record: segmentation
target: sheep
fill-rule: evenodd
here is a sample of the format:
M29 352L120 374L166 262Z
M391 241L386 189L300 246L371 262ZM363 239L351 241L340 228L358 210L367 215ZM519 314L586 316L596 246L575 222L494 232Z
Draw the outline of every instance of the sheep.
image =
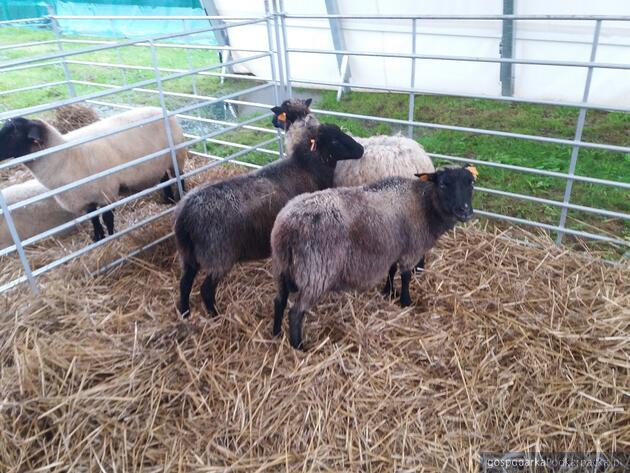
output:
M11 211L11 216L16 227L18 234L22 240L26 239L74 219L76 216L63 208L51 197ZM48 191L48 189L35 179L1 189L0 190L8 205L25 200ZM13 240L9 231L4 214L0 219L0 249L5 248L13 244ZM70 228L57 234L58 235L68 232Z
M477 171L473 167L441 169L434 173L419 174L420 179L393 177L361 187L335 188L297 197L287 204L278 215L271 234L273 272L278 289L274 304L273 336L279 335L289 292L297 292L296 300L289 313L290 343L295 348L302 348L302 325L304 313L326 292L354 289L364 290L370 288L387 275L387 282L383 291L387 297L393 294L393 281L398 265L401 275L402 287L400 301L402 306L410 305L409 285L413 264L433 246L441 235L452 228L459 221L463 222L471 219L473 186Z
M41 157L25 163L33 175L47 188L52 189L169 147L163 119L150 123ZM0 161L23 156L41 150L98 134L135 122L162 115L162 109L155 107L142 107L110 117L63 135L44 120L31 120L20 117L8 120L0 131ZM170 151L154 159L103 177L74 189L54 196L61 207L73 214L89 213L115 200L123 191L138 191L169 179L169 173L174 174ZM184 142L183 132L175 118L171 117L169 121L175 144ZM104 238L105 234L98 217L92 217L95 241ZM114 216L112 210L102 213L109 235L114 233ZM177 165L182 170L187 153L184 148L177 151ZM172 189L166 186L164 193L167 199L174 200Z
M297 123L292 132L296 140L288 159L279 160L255 171L216 183L197 187L184 198L175 209L174 229L178 253L183 269L180 284L180 298L179 311L185 319L190 315L189 297L198 269L204 269L207 275L201 287L201 295L208 314L212 316L218 315L215 305L216 287L236 262L268 258L271 252L270 234L277 213L294 196L307 192L312 192L332 186L335 166L340 159L359 159L363 153L363 147L334 125L322 124L312 129ZM301 139L298 145L298 135Z
M358 186L368 184L384 178L398 176L411 178L415 174L436 172L434 166L430 158L420 144L414 140L400 135L390 136L382 135L365 138L355 138L365 149L364 155L361 160L340 162L335 171L334 187ZM317 119L310 111L311 98L304 101L297 99L283 101L281 106L272 108L274 115L272 122L274 126L285 130L288 142L290 128L292 124L299 120L308 120L316 124ZM414 268L421 272L424 268L424 255Z

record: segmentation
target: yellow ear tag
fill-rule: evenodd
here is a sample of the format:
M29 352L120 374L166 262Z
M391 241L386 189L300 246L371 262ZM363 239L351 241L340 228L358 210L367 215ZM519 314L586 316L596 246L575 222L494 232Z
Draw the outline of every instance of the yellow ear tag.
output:
M278 120L283 122L286 121L286 114L287 113L283 112L277 116Z
M311 145L310 147L310 151L314 152L316 149L316 141L315 139L311 139L310 141Z
M473 176L475 180L477 180L479 173L476 167L474 166L467 166L466 168Z
M421 181L425 181L425 182L429 180L429 176L426 174L424 174L419 177L419 178Z

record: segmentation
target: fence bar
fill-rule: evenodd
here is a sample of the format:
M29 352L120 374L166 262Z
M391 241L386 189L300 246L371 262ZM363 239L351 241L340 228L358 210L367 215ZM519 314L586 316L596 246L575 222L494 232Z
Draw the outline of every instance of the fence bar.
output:
M89 16L81 15L55 15L54 18L64 20L131 20L153 21L180 20L213 20L236 21L247 21L254 20L259 21L261 17L218 16L206 15L188 15L172 16L148 15L138 16L112 15L114 16L100 15Z
M437 159L442 159L450 161L476 164L527 173L563 179L567 180L570 176L568 174L552 171L548 171L544 170L513 165L481 160L472 158L459 157L435 153L426 153L431 157ZM630 183L609 180L576 175L570 177L574 180L590 183L606 185L619 188L630 189Z
M520 103L566 107L595 109L605 111L617 111L626 112L630 111L630 107L621 107L610 105L584 104L580 102L571 102L521 98L500 96L468 94L457 92L450 92L446 93L433 90L421 89L415 89L399 87L386 87L375 85L327 81L323 81L307 79L292 78L292 83L297 83L330 86L337 88L346 85L350 85L355 89L364 89L376 91L393 92L398 92L408 94L414 93L420 94L464 98Z
M408 116L408 121L411 122L414 120L415 94L413 91L415 88L415 72L416 62L415 58L411 58L411 68L410 89L413 90L409 93ZM416 53L417 29L417 24L415 18L412 21L412 54L415 55ZM408 137L413 139L413 134L414 130L413 126L409 125L408 128Z
M11 44L0 46L0 50L17 49L22 48L26 48L39 46L58 43L57 39L53 40L49 40L39 41L24 43Z
M192 44L162 43L154 42L154 46L157 48L190 49L194 49L218 51L224 51L222 50L245 52L267 53L270 51L261 49L227 46ZM120 44L117 41L101 40L73 39L63 39L61 42L75 44L104 44L111 45ZM145 38L142 42L130 45L134 47L150 47L150 45ZM188 29L190 35L194 34L189 29Z
M40 89L57 86L64 85L68 82L64 81L58 81L56 82L52 82L40 84L33 85L5 91L0 91L0 96L6 95L10 94L23 92L36 89Z
M281 97L279 97L279 102L284 100L289 97L286 89L287 83L285 77L283 55L283 46L287 46L281 42L280 37L279 10L277 4L277 0L271 0L273 7L273 16L275 36L276 55L278 66L279 79L282 92Z
M157 86L159 93L160 105L162 109L165 130L170 151L173 169L177 180L177 184L180 200L184 195L184 191L178 163L175 148L170 121L170 117L166 105L162 86L161 75L158 69L158 62L155 47L151 47L151 56L154 69L154 73L157 80Z
M379 57L397 58L404 59L410 58L432 60L499 63L550 66L591 67L613 69L630 70L630 64L614 63L603 63L572 61L544 60L509 58L479 57L473 56L449 56L426 54L412 54L385 52L374 52L342 50L315 49L295 48L287 48L286 52L291 53L327 54L332 55L342 54L352 56Z
M424 128L445 130L466 132L499 137L522 139L547 143L576 146L613 151L624 153L630 152L630 147L594 143L540 136L475 128L431 123L389 118L325 110L313 109L313 111L321 114L326 115L365 120L370 120L374 121L399 125L411 125Z
M562 209L559 224L559 228L564 228L568 211L567 205L570 201L573 183L573 179L569 178L566 183L564 198L565 205ZM590 57L590 63L595 61L598 45L601 29L601 20L597 20L595 26ZM587 110L586 108L581 108L579 114L574 137L574 141L581 141ZM582 100L584 103L588 102L593 72L593 67L588 67ZM569 176L574 176L580 148L580 146L573 146L571 155L571 159L569 167ZM557 235L556 240L556 244L560 245L563 239L564 234L561 230Z
M26 257L23 246L11 215L5 198L2 192L0 190L0 210L1 208L10 234L14 242L14 246L17 250L23 269L32 291L36 294L39 294L39 289L36 283L29 263Z
M475 186L475 191L496 195L534 202L547 205L562 207L566 206L570 209L590 213L596 214L608 217L630 220L630 214L612 211L574 204L566 203L568 204L558 201L522 194L509 192L496 189Z
M153 71L153 67L124 64L96 62L94 61L69 60L68 64L93 66L109 68L150 71ZM252 76L239 74L221 73L202 71L204 72L198 72L197 75L212 77L222 77L237 78L241 80L249 80L270 82L269 78L261 76ZM163 67L157 69L162 73L167 72L171 73L175 72L179 73L184 72L191 72L191 69L183 69ZM89 81L81 81L73 80L74 83L83 83L90 84ZM109 84L101 84L110 87L116 87ZM99 84L94 82L90 83Z
M284 56L285 71L287 95L290 99L292 96L292 90L290 74L290 64L288 51L287 47L288 43L288 39L286 21L286 17L284 0L278 0L279 15L279 19L282 31L282 49Z
M76 97L76 93L70 72L64 55L61 59L61 63L65 77L65 81L67 85L70 97ZM52 19L51 24L56 40L57 45L60 52L64 54L63 44L61 41L61 35L59 26L56 20ZM51 16L54 14L53 5L48 6L49 13Z
M15 24L21 23L42 22L46 22L50 19L47 17L38 17L36 18L27 18L8 20L4 20L0 21L0 26L10 25Z
M278 47L273 45L273 38L271 20L271 11L269 3L270 0L264 0L265 13L267 18L266 24L268 47L270 52L272 52L269 57L270 61L271 78L274 85L273 90L274 106L280 104L279 84L278 84L276 76L276 63L275 59L278 55ZM279 128L276 128L276 133L278 141L279 156L282 158L284 156L283 143L283 137Z
M287 14L286 18L297 19L345 19L350 20L354 19L361 20L367 19L380 20L386 19L397 20L410 20L414 19L421 20L551 20L566 21L585 20L630 21L630 16L618 15L521 15L517 14L511 15L498 14L490 15L441 15L437 14L421 15L368 15L354 14L350 15L346 14Z
M571 229L561 229L557 226L529 220L481 210L475 210L475 214L495 219L508 221L514 223L537 227L540 228L551 231L557 231L562 230L567 234L599 241L602 241L622 246L626 246L630 247L630 241L622 240L615 238L595 234Z

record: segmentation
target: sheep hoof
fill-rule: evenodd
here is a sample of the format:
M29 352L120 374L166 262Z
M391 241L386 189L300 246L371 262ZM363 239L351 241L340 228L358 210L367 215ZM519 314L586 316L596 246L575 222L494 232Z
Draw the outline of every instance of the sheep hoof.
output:
M412 303L412 302L409 296L401 296L400 301L401 306L403 307L407 307L411 305Z

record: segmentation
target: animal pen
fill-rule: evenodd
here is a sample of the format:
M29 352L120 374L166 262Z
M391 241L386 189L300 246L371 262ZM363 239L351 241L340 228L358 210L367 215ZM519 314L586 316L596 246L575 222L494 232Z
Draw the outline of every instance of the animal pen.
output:
M0 64L0 74L21 80L37 70L55 71L57 78L45 83L25 83L0 93L2 99L36 91L57 90L51 101L0 111L0 120L45 114L66 105L84 103L105 115L148 104L160 105L163 116L0 163L0 175L10 183L22 163L154 121L177 116L188 140L157 152L10 205L0 194L0 206L14 242L0 251L1 370L0 464L3 471L213 471L228 467L250 471L306 468L321 470L477 470L480 451L621 451L630 447L630 358L630 279L623 253L628 251L627 210L574 202L575 185L629 192L629 173L614 180L577 173L583 150L605 151L626 162L630 145L586 140L588 112L630 112L629 105L599 105L589 101L593 77L599 70L628 72L630 64L597 59L602 30L610 23L628 23L629 16L495 15L391 15L287 14L282 3L265 2L264 17L79 17L57 16L0 22L0 27L26 26L53 31L54 38L0 46L9 59ZM225 313L217 319L178 320L175 305L178 271L170 223L173 206L159 205L152 197L167 186L199 183L240 173L283 155L283 134L271 126L271 107L294 95L307 96L323 89L403 94L406 119L313 107L323 121L345 120L387 125L413 138L424 129L565 147L568 169L560 171L527 164L507 164L492 156L453 155L426 150L436 162L476 164L481 176L475 192L486 197L474 211L485 221L456 229L429 255L427 271L414 277L413 286L424 294L415 307L402 309L374 294L337 294L325 298L305 353L294 353L270 337L274 287L268 262L240 264L218 296ZM457 56L417 53L418 36L424 23L441 21L514 23L579 21L593 26L589 57L582 60ZM549 66L568 71L585 71L581 102L442 92L415 86L426 64L448 62ZM170 151L177 175L35 236L21 239L12 222L11 212L159 156ZM417 97L426 95L578 110L572 138L416 120ZM299 21L322 22L334 33L339 21L394 21L406 31L407 50L350 50L336 40L333 48L304 47L294 28ZM64 36L59 22L110 22L114 30L116 20L178 22L182 32L128 40ZM353 82L349 73L353 58L405 61L409 64L408 88ZM523 174L551 178L563 184L562 200L484 186L484 171L494 169L509 177ZM99 241L90 242L84 232L52 239L108 210L117 210L123 228ZM340 76L321 81L296 74L292 65L296 56L335 56ZM212 45L189 39L213 32L230 32L256 25L267 42ZM483 207L494 197L558 210L556 222ZM189 67L160 65L160 52L178 50ZM264 63L269 76L239 73L239 66ZM572 228L570 217L573 212L601 219ZM190 160L179 170L174 152L188 147ZM90 78L93 70L108 70L109 84ZM146 60L143 65L122 60L129 50ZM207 28L189 29L187 21L208 20ZM212 94L204 93L202 83L212 79ZM600 257L612 249L615 262ZM29 54L42 47L56 50ZM110 59L94 60L102 52Z

